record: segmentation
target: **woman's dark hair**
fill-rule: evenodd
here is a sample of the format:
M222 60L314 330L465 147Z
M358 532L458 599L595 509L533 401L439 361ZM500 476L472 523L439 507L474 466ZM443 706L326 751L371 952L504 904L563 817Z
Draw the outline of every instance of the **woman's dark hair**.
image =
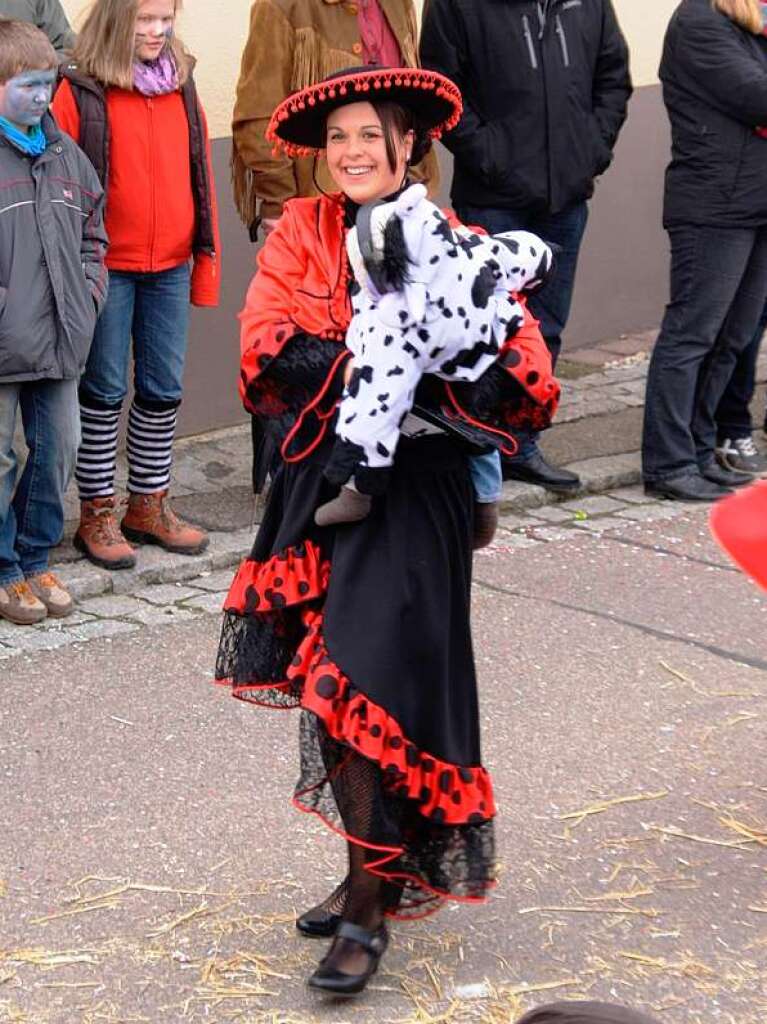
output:
M431 149L431 140L426 131L412 112L399 104L391 101L370 101L380 119L383 131L388 161L392 171L396 170L397 158L395 136L403 137L410 131L414 131L414 139L412 153L409 161L411 165L419 163Z

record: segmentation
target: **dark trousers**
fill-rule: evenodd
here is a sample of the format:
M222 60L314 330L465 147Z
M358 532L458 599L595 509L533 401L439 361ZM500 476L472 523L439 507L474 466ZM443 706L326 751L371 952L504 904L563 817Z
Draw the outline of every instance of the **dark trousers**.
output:
M481 226L491 234L517 230L530 231L556 248L553 274L544 287L529 298L528 307L540 322L541 330L555 366L562 346L562 335L569 316L573 295L578 256L588 217L588 204L584 201L572 205L557 214L535 214L525 210L503 209L468 206L459 207L455 212L464 224ZM517 458L527 458L534 453L537 435L528 432L516 434L520 449Z
M642 447L643 475L649 481L672 478L694 471L711 461L716 440L716 411L739 356L753 340L767 297L767 228L721 228L687 225L669 230L671 245L671 296L649 366Z
M765 304L757 330L751 342L739 355L734 370L716 411L717 441L722 442L726 439L742 439L750 436L753 429L750 406L754 394L756 382L756 366L764 333L767 328L767 304Z

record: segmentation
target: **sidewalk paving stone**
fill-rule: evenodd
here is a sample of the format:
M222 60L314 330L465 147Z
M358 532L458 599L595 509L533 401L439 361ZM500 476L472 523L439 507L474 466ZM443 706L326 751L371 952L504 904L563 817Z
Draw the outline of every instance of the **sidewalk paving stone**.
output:
M142 628L141 624L122 620L108 619L99 619L73 628L69 634L68 643L73 643L97 640L109 640L114 637L136 632Z
M142 607L139 601L134 596L112 594L85 600L79 606L82 611L103 618L119 618L130 617Z
M56 565L55 572L63 584L77 600L98 596L111 590L113 581L112 574L93 565L87 561L82 559L76 562Z
M577 521L572 524L574 528L587 531L593 533L602 533L617 528L626 529L627 520L623 519L619 519L613 516L604 516L599 518L587 519L581 521Z
M650 505L643 507L635 507L617 512L615 516L626 520L645 523L667 519L672 519L682 516L690 511L690 507L678 502L668 502L661 504ZM706 508L706 503L696 503L698 508L702 505Z
M534 520L543 520L552 524L559 524L572 521L574 518L574 512L569 509L566 503L562 505L557 505L543 506L536 509L533 516Z
M192 587L179 584L158 584L158 585L143 587L136 590L134 596L140 600L146 601L154 605L169 605L176 604L190 597L199 596L200 591Z
M139 622L146 627L163 626L189 621L196 617L190 609L170 605L160 606L147 603L140 604L138 608L130 614L130 619Z
M192 579L193 586L201 590L216 592L227 592L232 582L233 574L233 568L219 570L215 572L204 573Z
M633 504L646 504L652 502L653 498L645 494L643 487L640 485L637 485L609 491L608 496L618 501Z
M588 497L575 499L565 502L558 507L562 510L571 514L584 513L587 515L600 515L614 512L622 507L621 503L609 497L602 495Z
M210 592L193 597L184 601L181 608L191 608L209 614L220 614L223 608L223 604L227 594L227 591Z

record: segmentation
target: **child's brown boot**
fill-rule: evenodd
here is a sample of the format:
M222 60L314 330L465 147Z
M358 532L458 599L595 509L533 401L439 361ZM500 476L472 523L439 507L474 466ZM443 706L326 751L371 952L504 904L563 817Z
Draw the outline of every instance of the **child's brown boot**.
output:
M114 496L107 496L81 502L81 517L78 529L73 539L74 546L96 565L111 570L131 568L137 563L134 550L122 534L115 515L116 502Z
M0 617L18 625L30 625L40 622L46 618L47 610L45 606L34 594L27 581L22 579L0 586Z
M188 555L201 554L209 545L209 537L204 531L185 522L173 511L167 490L148 494L130 493L128 503L128 510L122 521L121 528L126 537L135 543L145 543L158 545L170 552Z
M35 596L45 607L49 616L53 618L62 618L67 616L73 611L75 603L73 598L55 574L50 571L44 571L27 577L27 581Z
M367 517L372 505L372 499L370 495L362 493L348 486L343 486L336 498L318 507L314 517L316 524L322 527L339 524L359 521Z

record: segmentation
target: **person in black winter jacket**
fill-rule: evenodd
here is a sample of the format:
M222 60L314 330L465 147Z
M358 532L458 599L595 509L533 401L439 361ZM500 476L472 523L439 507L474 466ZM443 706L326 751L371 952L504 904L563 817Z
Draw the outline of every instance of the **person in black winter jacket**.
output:
M671 242L671 294L649 368L642 449L645 489L649 494L684 501L715 500L751 477L716 464L716 410L740 353L752 342L767 295L767 141L756 130L767 123L767 42L762 36L762 18L759 0L682 0L672 17L666 33L660 75L672 132L672 158L666 174L664 221Z
M554 272L546 286L528 304L538 320L555 363L571 305L578 254L587 219L587 200L593 193L595 180L609 165L631 91L627 49L610 0L506 0L502 4L483 0L428 0L425 8L420 51L422 65L445 74L459 85L465 105L459 125L442 139L455 158L451 198L462 222L482 226L492 234L510 230L529 230L558 248ZM563 491L574 490L580 484L576 475L549 465L537 449L534 436L520 437L520 455L506 464L504 475Z

